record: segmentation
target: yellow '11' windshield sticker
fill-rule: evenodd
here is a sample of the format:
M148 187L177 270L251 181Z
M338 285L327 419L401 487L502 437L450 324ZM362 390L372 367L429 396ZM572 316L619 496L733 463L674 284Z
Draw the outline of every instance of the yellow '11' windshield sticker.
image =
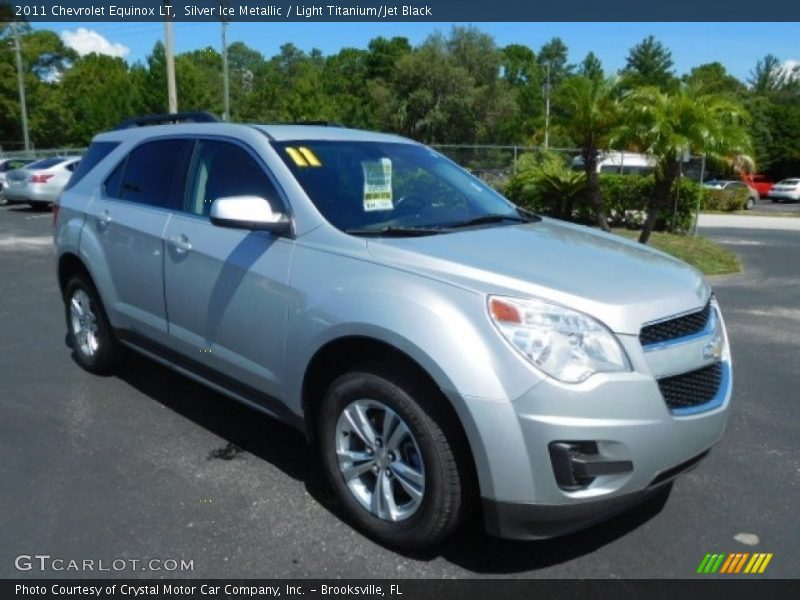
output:
M315 167L323 166L321 162L309 148L300 146L299 148L289 147L285 148L287 153L298 167L306 167L310 166Z

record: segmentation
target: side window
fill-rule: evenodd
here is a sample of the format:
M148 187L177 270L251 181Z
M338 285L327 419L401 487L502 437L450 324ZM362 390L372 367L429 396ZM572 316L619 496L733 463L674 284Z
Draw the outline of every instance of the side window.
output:
M264 198L271 204L274 210L280 210L280 200L275 188L261 165L242 147L226 142L206 140L200 140L198 144L193 171L193 181L188 194L186 210L196 215L207 216L210 212L211 205L217 198L246 195L252 195Z
M116 168L105 182L105 192L112 197L155 207L180 209L185 180L185 165L188 152L192 142L184 139L152 141L141 145L131 152L125 161Z

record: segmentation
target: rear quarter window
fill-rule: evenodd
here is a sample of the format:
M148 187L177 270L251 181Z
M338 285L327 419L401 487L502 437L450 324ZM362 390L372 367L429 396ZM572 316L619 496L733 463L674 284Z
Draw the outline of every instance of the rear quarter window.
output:
M82 157L80 162L72 164L68 169L73 170L73 174L64 189L69 189L76 184L119 145L119 142L93 142Z

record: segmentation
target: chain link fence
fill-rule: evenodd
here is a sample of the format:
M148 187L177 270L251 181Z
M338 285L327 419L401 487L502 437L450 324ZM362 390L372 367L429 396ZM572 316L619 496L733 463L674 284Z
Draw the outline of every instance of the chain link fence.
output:
M0 150L0 159L11 159L28 160L32 161L50 157L63 156L78 156L84 154L86 147L67 147L65 148L43 149L19 150L14 150L8 151L4 149Z
M560 154L564 157L565 163L577 170L583 169L579 148L546 148L538 146L433 144L432 147L490 184L501 184L515 173L519 159L526 155L532 156L535 161L540 161L548 153ZM653 168L653 162L639 154L631 152L608 149L600 152L600 173L635 174L651 172ZM682 176L700 182L702 170L702 156L693 156L682 162ZM709 179L707 171L704 180Z

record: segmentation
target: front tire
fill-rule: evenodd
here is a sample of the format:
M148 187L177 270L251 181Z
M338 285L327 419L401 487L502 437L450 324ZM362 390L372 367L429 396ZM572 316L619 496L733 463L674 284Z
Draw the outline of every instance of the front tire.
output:
M421 378L408 371L376 366L342 375L331 384L325 395L319 416L319 442L324 469L347 517L361 530L385 545L398 548L417 549L435 544L453 532L469 511L472 490L463 441L436 390L419 382Z
M70 279L65 290L65 312L68 334L68 340L77 361L85 370L98 374L107 374L115 368L119 361L122 351L110 325L103 306L95 287L87 275L77 274Z

